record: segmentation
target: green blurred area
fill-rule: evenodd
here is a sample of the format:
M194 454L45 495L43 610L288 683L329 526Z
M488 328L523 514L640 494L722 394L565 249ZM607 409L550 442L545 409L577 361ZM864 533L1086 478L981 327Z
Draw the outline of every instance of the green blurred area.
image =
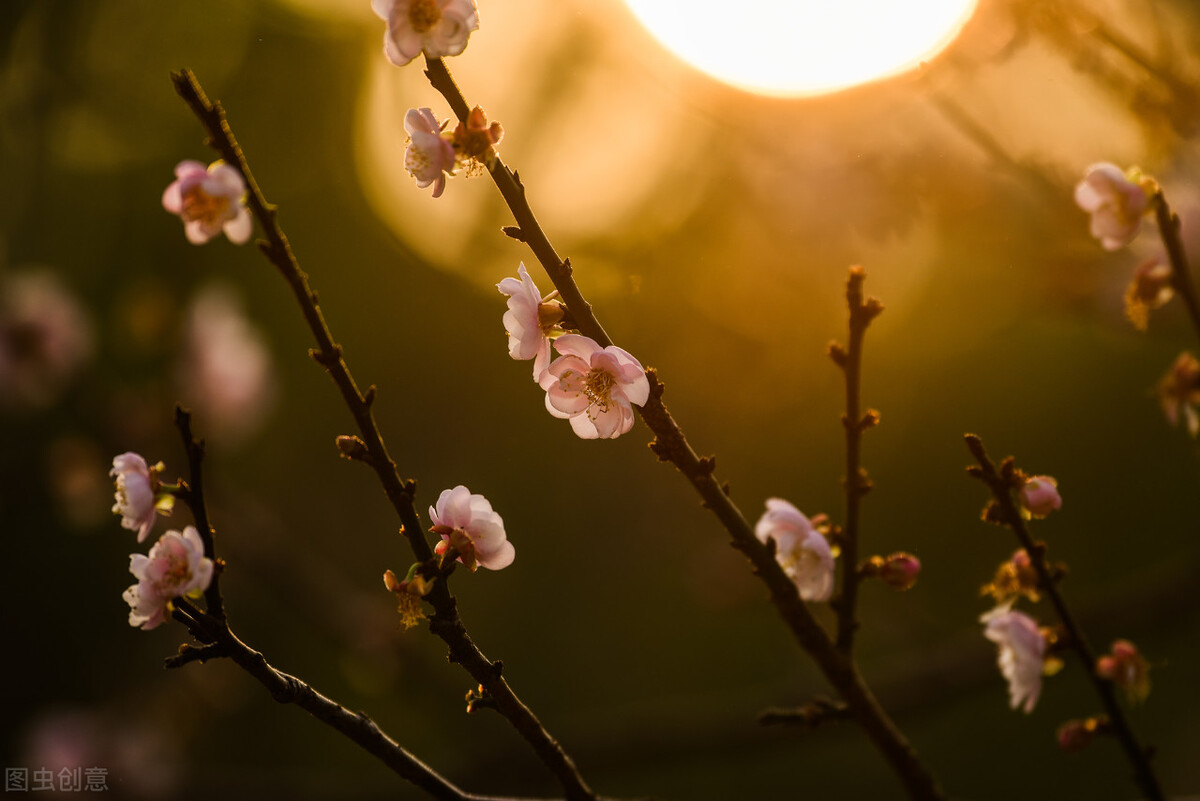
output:
M680 476L654 460L643 424L615 442L583 442L545 412L527 365L506 358L502 298L492 287L525 260L544 291L550 285L523 246L499 233L510 217L488 179L455 177L436 201L400 169L405 133L379 134L378 87L398 106L448 111L414 64L400 72L381 62L381 24L362 2L5 0L0 14L0 275L48 267L78 296L92 322L95 355L51 403L0 408L5 615L4 766L40 767L52 754L77 753L107 768L114 798L423 798L371 758L297 709L280 707L245 674L221 662L163 672L184 631L174 624L146 633L129 628L122 598L134 538L111 515L110 456L132 449L182 475L185 456L170 421L177 400L187 303L213 281L234 288L273 356L276 398L259 430L224 439L198 414L193 425L208 441L207 494L226 571L222 586L234 631L278 667L375 720L395 739L463 788L484 794L556 795L557 785L499 716L462 713L470 680L423 629L403 632L379 576L410 564L396 521L369 470L339 458L332 441L354 424L307 350L312 344L287 288L253 246L189 245L159 200L178 160L213 158L167 76L186 65L222 105L360 383L379 387L375 413L402 474L418 479L420 509L459 482L490 498L518 552L511 568L453 578L469 632L603 795L673 799L901 797L899 785L859 731L847 723L804 734L758 726L756 713L828 692L819 674L787 634L747 566ZM1029 717L1009 710L993 647L980 635L981 587L1017 544L978 519L984 488L965 477L967 430L1030 471L1057 476L1065 507L1033 531L1071 571L1063 586L1098 650L1119 636L1135 641L1153 664L1154 693L1130 715L1172 795L1200 792L1200 698L1196 441L1165 423L1153 388L1180 350L1197 346L1178 303L1154 314L1145 335L1123 320L1121 295L1135 265L1157 245L1150 224L1132 250L1103 253L1070 195L1084 167L1095 161L1136 162L1160 179L1199 254L1195 92L1200 21L1190 3L985 3L963 39L922 75L805 101L755 98L660 63L618 3L480 2L484 25L452 68L468 96L506 126L501 152L527 183L531 202L615 341L661 372L667 405L752 519L768 496L787 497L807 513L842 518L842 377L824 353L827 341L845 337L845 269L860 262L887 310L867 334L863 401L883 414L863 457L875 485L863 508L864 553L915 552L925 566L918 586L902 595L864 586L859 653L864 673L953 798L1136 798L1129 770L1111 741L1065 756L1053 741L1059 723L1099 711L1078 666L1069 660ZM1100 33L1115 30L1152 59L1142 66ZM155 531L191 522L183 509Z

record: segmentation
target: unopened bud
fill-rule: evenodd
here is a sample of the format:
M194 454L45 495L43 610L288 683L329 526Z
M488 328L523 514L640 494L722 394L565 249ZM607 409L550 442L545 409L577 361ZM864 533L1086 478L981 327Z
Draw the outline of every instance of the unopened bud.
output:
M897 590L904 591L915 585L921 569L921 564L918 558L911 554L904 552L897 552L888 556L881 567L878 576L885 583Z
M369 457L369 452L365 444L359 437L352 435L341 435L335 438L335 443L341 455L345 458L353 460L367 461Z
M1061 508L1062 501L1057 489L1057 482L1053 477L1042 475L1027 478L1018 494L1018 498L1023 509L1031 516L1035 518L1044 518L1052 512Z
M1056 737L1059 747L1069 753L1077 753L1091 744L1097 732L1097 719L1090 718L1085 720L1070 720L1062 724L1057 730Z

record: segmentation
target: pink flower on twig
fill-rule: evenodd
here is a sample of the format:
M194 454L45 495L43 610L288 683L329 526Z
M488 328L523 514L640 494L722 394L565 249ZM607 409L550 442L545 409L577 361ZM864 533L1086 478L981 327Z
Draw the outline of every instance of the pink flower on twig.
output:
M416 179L419 189L434 185L433 198L439 197L445 189L446 175L454 173L456 156L450 136L442 132L442 126L429 108L409 109L405 117L404 126L411 139L405 155L405 167Z
M1027 615L1011 609L1011 602L999 606L981 616L980 621L985 624L984 636L999 646L998 664L1009 685L1010 706L1015 709L1020 705L1026 714L1032 711L1040 695L1046 646L1046 642L1036 622Z
M1149 207L1149 198L1142 185L1129 179L1116 165L1109 163L1099 163L1088 167L1084 178L1076 187L1074 196L1077 204L1091 215L1090 231L1106 250L1116 250L1130 243L1140 230L1142 217Z
M466 48L470 33L479 27L478 12L474 0L372 0L371 6L375 14L387 23L384 41L385 56L396 66L404 66L423 52L433 58L458 55Z
M183 532L167 531L152 548L148 555L132 554L130 562L130 571L139 581L124 591L123 597L131 607L129 622L131 626L152 629L164 622L171 609L171 601L182 596L199 596L211 583L214 566L212 560L204 556L203 543L196 529L189 525Z
M508 297L507 310L503 317L504 326L509 338L509 356L517 360L534 360L533 377L536 382L546 371L550 359L552 332L561 333L561 328L556 331L558 322L564 317L562 304L543 300L536 285L522 263L518 269L519 278L507 277L496 286L500 292Z
M802 600L823 602L828 600L833 590L835 561L827 539L817 530L809 519L787 500L772 497L766 501L766 511L756 523L755 532L758 539L764 543L774 539L776 560L796 585Z
M649 385L644 369L638 360L621 348L614 346L602 347L590 337L567 333L554 341L555 349L561 354L547 369L538 382L546 392L546 408L553 416L568 419L577 436L585 439L604 438L613 439L630 430L634 420L633 406L643 406L649 397Z
M145 540L159 513L169 514L173 506L174 498L171 494L159 491L161 485L158 476L164 468L162 461L151 467L141 455L133 452L127 452L114 457L110 474L115 480L115 502L112 512L122 516L121 527L137 532L138 543Z
M473 571L478 565L496 571L511 564L515 557L515 548L507 538L502 518L493 510L489 502L483 495L473 494L462 484L441 493L435 505L428 508L432 524L431 531L443 538L435 550L439 555L451 550L458 554L458 561Z
M206 167L198 161L186 160L179 163L175 170L176 180L167 187L162 198L162 206L169 212L180 216L185 225L185 233L189 241L197 245L205 243L223 231L230 241L236 244L244 244L250 237L253 228L250 214L244 203L245 183L239 171L220 160Z

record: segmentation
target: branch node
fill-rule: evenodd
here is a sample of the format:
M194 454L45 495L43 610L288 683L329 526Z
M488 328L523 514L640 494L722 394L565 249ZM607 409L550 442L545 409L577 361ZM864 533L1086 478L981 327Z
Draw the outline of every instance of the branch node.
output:
M377 392L377 387L373 384L368 387L363 395L363 402L368 408L372 406L375 401Z
M501 231L506 235L515 240L525 243L527 240L523 231L519 226L504 226Z

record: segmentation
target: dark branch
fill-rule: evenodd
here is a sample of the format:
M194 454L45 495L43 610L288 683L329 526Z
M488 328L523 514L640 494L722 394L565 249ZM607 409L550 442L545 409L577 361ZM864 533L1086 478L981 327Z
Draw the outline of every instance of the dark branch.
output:
M1033 541L1013 496L1012 476L1015 470L1010 457L1001 464L1000 470L990 461L980 437L968 433L964 439L979 468L969 473L984 483L991 492L996 513L993 520L1011 529L1028 555L1038 575L1040 588L1049 598L1067 635L1067 642L1077 655L1112 721L1113 729L1135 771L1135 780L1151 801L1162 801L1164 796L1151 766L1147 751L1140 746L1115 695L1112 683L1099 677L1095 671L1096 658L1082 628L1076 621L1055 581L1055 572L1045 561L1044 550Z

